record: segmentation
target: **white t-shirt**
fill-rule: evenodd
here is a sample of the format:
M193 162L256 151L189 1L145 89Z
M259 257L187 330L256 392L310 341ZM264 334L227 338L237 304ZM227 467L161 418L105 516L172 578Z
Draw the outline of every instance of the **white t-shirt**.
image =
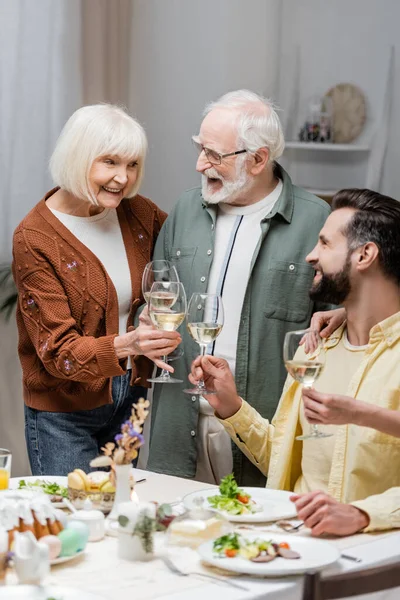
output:
M50 208L53 213L73 235L91 251L101 262L114 285L118 297L119 319L119 335L126 333L127 327L127 322L132 300L131 276L125 248L116 210L112 209L105 209L99 214L88 217L73 216ZM128 368L130 368L130 359L128 359Z
M261 222L271 211L281 193L283 185L281 181L267 197L252 205L241 207L223 204L218 206L218 213L216 224L213 262L211 268L208 289L208 293L217 293L222 296L224 308L224 326L215 343L213 354L227 360L232 372L235 373L237 340L243 303L247 287L252 259L261 234Z
M214 255L207 292L222 295L224 310L224 326L214 345L210 344L206 351L227 360L233 373L235 373L237 340L243 303L249 278L252 259L261 235L261 222L271 211L282 191L283 185L280 180L276 187L267 197L252 205L243 207L230 206L225 204L219 205L215 232ZM233 462L230 437L222 426L214 417L213 410L204 398L200 396L200 415L198 431L198 458L195 479L205 482L219 484L221 478L232 472Z

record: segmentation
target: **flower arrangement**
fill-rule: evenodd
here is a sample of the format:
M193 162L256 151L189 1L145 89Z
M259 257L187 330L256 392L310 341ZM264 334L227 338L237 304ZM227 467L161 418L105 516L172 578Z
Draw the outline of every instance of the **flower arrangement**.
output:
M153 553L153 536L154 532L165 531L174 517L171 506L168 504L156 505L155 508L155 513L149 512L145 507L140 511L137 519L133 524L126 515L120 515L118 519L119 526L128 530L132 536L137 536L141 543L143 549L146 554L150 554Z
M144 444L144 438L142 434L143 429L143 425L149 413L148 408L150 404L148 400L144 400L144 398L140 398L137 403L132 405L131 417L121 425L121 433L116 435L113 442L108 442L102 449L103 455L97 457L90 462L91 467L100 467L111 466L112 470L110 480L114 478L115 465L129 465L138 455L138 449Z

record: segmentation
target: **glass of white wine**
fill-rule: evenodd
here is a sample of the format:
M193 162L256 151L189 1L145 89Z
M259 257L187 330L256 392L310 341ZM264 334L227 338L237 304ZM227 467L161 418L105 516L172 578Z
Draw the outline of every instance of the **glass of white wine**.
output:
M154 282L163 281L180 282L176 267L168 260L155 260L146 264L142 278L142 293L147 305L151 288ZM177 347L167 358L167 362L169 363L183 356L183 350L181 347Z
M189 303L187 315L187 328L192 338L199 344L201 356L205 356L208 344L212 344L221 332L224 321L224 310L221 296L215 294L199 293L194 293L191 298ZM202 395L208 393L216 393L212 390L206 389L204 381L200 380L195 388L185 389L183 392L194 395Z
M185 318L187 306L186 295L183 284L179 282L163 281L153 282L148 301L150 319L154 326L158 329L166 331L174 331L181 325ZM169 372L162 368L161 374L157 377L148 379L149 382L160 383L182 383L182 380L171 377ZM162 361L166 362L166 356L164 356Z
M283 355L285 366L289 374L297 381L303 384L303 386L311 388L322 372L325 364L325 351L322 340L317 331L310 329L297 331L287 332L284 341ZM295 439L302 440L324 438L332 435L320 431L317 425L311 425L311 433L299 436ZM305 351L305 347L313 349L307 355Z

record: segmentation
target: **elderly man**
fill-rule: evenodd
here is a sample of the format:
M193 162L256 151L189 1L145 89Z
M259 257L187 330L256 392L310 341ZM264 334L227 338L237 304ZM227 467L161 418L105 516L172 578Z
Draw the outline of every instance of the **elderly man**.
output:
M212 356L194 360L192 381L205 374L207 386L212 385L218 394L206 396L221 423L237 445L262 472L268 475L268 487L295 491L293 498L299 516L315 535L328 534L349 535L361 530L368 531L400 527L400 439L394 436L398 428L390 426L390 413L395 415L395 426L400 403L400 202L368 190L343 190L334 197L333 210L320 233L318 244L306 259L315 268L315 277L310 292L311 298L343 304L347 312L347 321L326 340L326 365L316 384L317 391L304 389L289 376L275 416L271 424L237 394L234 381L226 361ZM324 423L327 415L331 418L339 403L336 426L323 426L332 435L323 439L298 441L296 434L309 427L306 417L314 423ZM267 379L264 396L269 394ZM366 427L362 426L371 415Z
M202 175L202 187L185 192L163 226L156 245L154 258L170 260L176 267L189 299L193 292L217 293L222 296L225 310L225 324L213 347L213 355L226 358L234 375L239 392L265 417L270 418L274 415L285 377L281 359L283 339L286 331L307 326L315 306L308 296L308 290L313 278L313 269L303 261L317 240L318 233L330 211L329 206L320 199L293 185L288 175L276 162L284 150L284 141L280 121L271 103L248 90L230 92L207 107L200 131L193 139L199 154L197 169ZM232 470L241 484L264 485L266 480L236 447L232 447L230 438L214 418L204 398L183 394L184 385L156 385L154 394L148 468L155 471L215 483ZM198 353L198 345L182 330L184 357L174 363L176 376L186 382L192 360ZM265 394L266 381L269 393Z

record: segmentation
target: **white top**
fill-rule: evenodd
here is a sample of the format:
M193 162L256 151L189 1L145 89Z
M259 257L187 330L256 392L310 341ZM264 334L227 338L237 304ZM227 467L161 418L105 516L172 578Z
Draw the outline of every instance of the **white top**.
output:
M280 180L276 187L267 197L252 205L240 207L223 204L218 206L218 213L216 224L213 262L211 267L208 288L208 293L214 293L222 296L224 308L224 325L220 334L213 345L208 345L207 352L226 359L233 374L235 373L237 341L243 303L250 274L251 262L261 235L261 222L271 211L281 193L283 185ZM200 418L198 432L198 454L196 480L219 484L222 477L232 472L233 466L230 437L221 424L216 421L213 410L204 398L200 397Z
M75 237L82 243L99 259L115 287L118 299L119 317L119 335L126 333L127 327L127 322L132 300L131 276L116 209L105 209L99 214L88 217L73 216L50 208L52 212ZM130 368L130 358L126 368Z
M283 185L281 180L278 185L267 197L252 205L241 207L224 204L219 205L216 223L213 263L211 267L208 292L222 295L225 316L223 328L215 343L214 354L227 360L234 375L235 371L237 339L238 335L242 308L250 272L251 262L261 234L260 222L270 213L281 193Z

